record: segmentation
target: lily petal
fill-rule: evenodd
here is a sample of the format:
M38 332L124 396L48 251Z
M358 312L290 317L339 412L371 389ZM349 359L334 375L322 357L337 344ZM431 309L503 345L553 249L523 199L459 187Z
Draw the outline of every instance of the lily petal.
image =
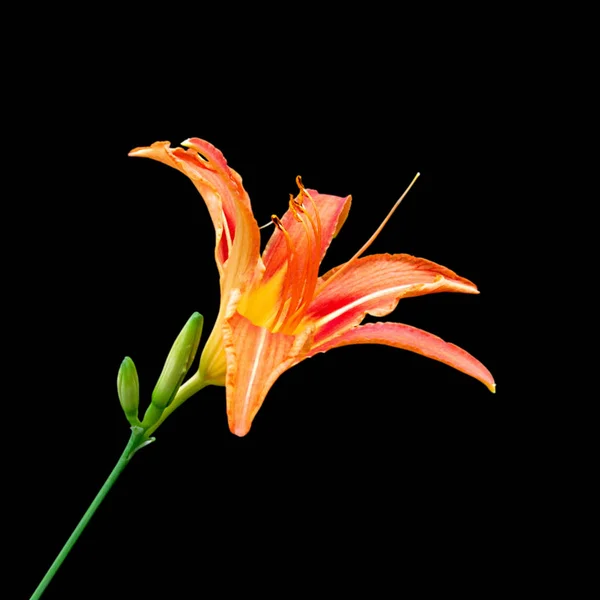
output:
M296 363L306 350L310 332L297 336L271 332L266 328L254 325L250 320L236 312L230 317L225 319L223 327L223 335L227 360L226 392L228 421L231 432L241 437L248 433L253 419L263 402L268 391L279 376Z
M219 385L225 382L226 357L224 352L222 324L234 289L241 290L262 276L264 268L260 255L260 232L252 212L248 196L243 187L241 177L229 167L221 152L209 143L198 138L191 138L182 143L190 149L170 148L170 142L157 142L148 147L135 148L129 155L151 158L177 169L189 177L204 199L212 219L216 234L215 256L220 275L221 304L215 325L205 345L200 362L200 371L205 381Z
M320 264L332 240L337 234L347 218L351 203L351 196L341 197L332 195L320 194L315 190L307 189L306 193L312 198L314 205L309 201L303 200L304 207L309 216L315 221L320 221L320 233L321 243L320 254L313 256L314 252L309 248L305 230L301 223L296 220L292 210L288 210L281 219L281 223L288 234L292 246L299 256L311 260L315 260ZM285 265L288 254L288 245L282 232L276 228L266 246L263 255L263 261L266 267L265 276L265 281L269 279ZM315 206L318 214L315 213Z
M495 382L489 370L479 361L463 349L423 330L408 325L397 323L370 323L350 330L340 336L312 348L309 353L309 357L338 347L355 344L382 344L411 351L444 363L482 382L491 391L495 393Z
M148 147L135 148L128 155L151 158L177 169L190 178L202 196L208 208L216 233L216 244L215 257L220 274L223 275L223 266L230 256L238 229L241 225L246 237L244 244L239 244L238 255L235 260L235 271L240 270L240 264L246 266L256 262L259 255L260 239L258 228L251 211L249 198L243 187L241 177L232 169L228 167L225 159L220 151L209 143L197 138L192 138L182 143L191 149L187 150L180 148L171 148L168 141L155 143ZM239 256L242 251L246 257Z
M380 317L389 314L396 306L401 298L416 296L439 292L460 292L477 294L478 290L474 284L446 268L430 261L405 254L378 254L357 259L351 265L342 265L331 270L320 279L315 298L309 307L305 316L305 323L311 322L316 327L315 336L315 343L320 344L358 325L367 314ZM345 269L328 284L328 280L341 268Z
M249 198L242 184L242 179L238 173L229 167L222 153L211 144L198 138L190 138L181 144L189 148L185 155L191 157L193 166L201 165L200 180L195 179L197 171L187 173L201 193L203 193L197 182L207 181L215 188L221 200L224 214L225 238L229 251L226 257L227 265L227 274L222 290L229 291L235 286L240 287L255 276L254 268L258 265L262 273L260 257L260 234L258 225L253 215ZM201 158L207 158L208 163Z

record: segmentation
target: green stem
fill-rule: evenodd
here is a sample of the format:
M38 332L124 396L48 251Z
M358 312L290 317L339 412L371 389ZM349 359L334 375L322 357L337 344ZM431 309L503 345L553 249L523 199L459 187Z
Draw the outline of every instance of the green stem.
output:
M132 429L132 433L128 443L123 453L104 484L76 527L29 600L38 600L56 573L78 539L106 495L127 465L135 452L141 445L144 441L143 430L137 427Z

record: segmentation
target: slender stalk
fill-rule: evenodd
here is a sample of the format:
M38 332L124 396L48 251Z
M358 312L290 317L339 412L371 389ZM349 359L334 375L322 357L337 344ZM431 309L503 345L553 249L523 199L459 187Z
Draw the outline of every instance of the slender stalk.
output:
M52 564L29 600L36 600L40 598L85 528L105 497L127 465L136 451L155 440L151 435L166 418L172 412L186 400L211 383L201 380L197 372L192 378L182 385L172 402L163 412L160 419L153 425L146 429L136 426L132 426L132 433L128 443L120 458L100 490Z
M143 444L145 440L142 428L132 428L132 433L128 443L123 453L102 487L52 564L44 577L32 595L30 600L37 600L39 599L67 556L110 489L128 464L136 450Z

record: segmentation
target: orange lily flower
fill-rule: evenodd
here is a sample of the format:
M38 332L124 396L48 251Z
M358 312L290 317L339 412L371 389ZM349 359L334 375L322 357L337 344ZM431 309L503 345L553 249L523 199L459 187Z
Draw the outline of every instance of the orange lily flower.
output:
M261 257L259 229L240 176L228 166L221 152L206 141L192 137L181 144L188 149L170 147L170 142L156 142L149 147L135 148L129 155L155 159L179 170L189 177L204 198L216 231L215 257L220 275L221 301L217 321L203 351L198 372L182 388L173 402L172 409L207 384L225 385L229 428L235 435L245 436L274 381L286 370L317 353L350 344L383 344L412 351L445 363L483 382L491 391L495 391L494 380L487 368L465 351L425 331L401 323L372 323L360 325L367 314L379 317L389 314L402 298L440 292L479 293L475 285L446 268L427 260L404 254L380 254L360 257L383 227L406 193L400 199L372 237L352 259L319 277L318 270L327 248L346 220L352 196L342 197L322 194L304 187L298 177L299 194L294 198L290 194L289 209L282 218L272 217L275 229Z

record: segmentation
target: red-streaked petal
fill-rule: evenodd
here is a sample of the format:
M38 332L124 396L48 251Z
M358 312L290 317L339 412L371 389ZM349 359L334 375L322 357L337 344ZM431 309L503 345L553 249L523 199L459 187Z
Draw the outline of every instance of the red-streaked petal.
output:
M382 344L411 351L444 363L482 382L490 391L495 392L495 382L490 372L485 366L466 351L430 333L408 325L396 323L370 323L347 331L341 335L322 344L314 346L309 352L309 356L335 348L355 344Z
M378 254L357 259L329 283L326 282L343 265L328 272L320 279L314 300L309 307L303 323L316 325L315 343L321 343L359 324L368 313L374 316L385 316L393 310L401 298L446 291L451 292L478 293L475 285L446 268L430 261L404 254L393 255L385 254Z
M226 390L228 422L231 432L239 436L247 435L256 414L261 406L269 389L280 375L298 361L299 353L305 351L309 334L308 330L301 336L295 336L278 333L271 333L268 329L254 325L250 320L235 312L231 317L224 319L223 334L227 364Z
M240 265L256 264L260 246L260 238L257 225L252 215L249 198L243 187L241 177L232 169L228 167L225 159L220 151L206 141L194 137L183 143L191 149L176 148L172 149L169 142L157 142L148 147L135 148L128 155L152 158L179 170L190 178L204 199L207 206L216 231L216 249L215 256L219 270L223 275L223 266L232 252L231 244L234 243L240 226L244 229L243 253L248 256L242 258L239 252L235 260L235 271L240 272Z
M321 227L321 244L320 255L314 257L308 245L306 234L302 224L297 221L291 211L287 211L281 219L281 223L288 233L293 246L301 257L320 263L328 248L332 239L336 236L346 219L351 205L351 196L343 197L321 194L314 190L305 190L312 198L317 209ZM266 267L265 279L269 279L276 272L286 264L288 250L283 233L276 228L266 246L263 255L263 261ZM302 202L306 211L316 223L316 216L311 202L306 199Z

